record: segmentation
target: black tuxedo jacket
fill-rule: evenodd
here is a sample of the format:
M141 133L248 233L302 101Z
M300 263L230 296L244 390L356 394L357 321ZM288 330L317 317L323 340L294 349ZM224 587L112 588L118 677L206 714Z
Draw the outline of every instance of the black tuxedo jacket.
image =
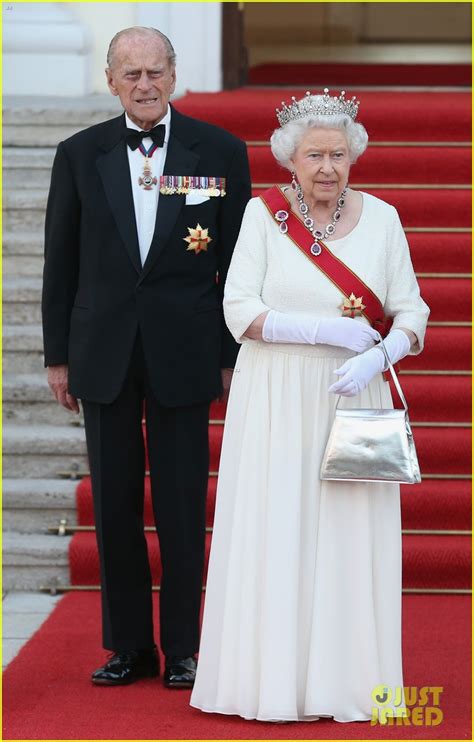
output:
M185 195L160 195L153 239L145 264L141 267L129 166L124 136L124 115L89 128L59 144L53 166L45 229L45 260L42 304L45 365L69 364L69 392L78 398L107 404L118 396L126 374L136 334L140 330L150 379L157 401L164 406L181 406L208 401L221 394L221 368L233 367L238 349L223 321L222 302L224 283L245 207L252 193L245 143L222 129L180 114L172 108L171 125L164 174L227 177L226 197L213 197L199 205L185 205ZM199 225L208 229L211 240L207 252L187 251L188 228Z

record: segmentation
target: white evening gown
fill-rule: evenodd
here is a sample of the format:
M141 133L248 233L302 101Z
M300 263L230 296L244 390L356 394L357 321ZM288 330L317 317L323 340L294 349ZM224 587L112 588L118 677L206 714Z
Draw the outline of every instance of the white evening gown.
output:
M228 325L242 345L236 365L226 417L197 676L190 704L204 711L239 715L247 719L311 721L326 715L342 722L371 719L373 705L371 693L377 685L403 686L401 639L401 531L399 486L395 484L322 482L318 476L337 398L326 390L336 378L334 370L354 353L334 346L282 345L247 340L241 336L253 319L269 307L288 312L310 312L322 317L341 317L342 295L278 229L259 198L248 205L226 284L224 308ZM361 221L347 237L329 242L330 248L374 289L397 325L415 330L421 346L429 310L420 297L404 234L394 208L365 193ZM341 406L392 407L389 385L379 376L356 398L341 398Z

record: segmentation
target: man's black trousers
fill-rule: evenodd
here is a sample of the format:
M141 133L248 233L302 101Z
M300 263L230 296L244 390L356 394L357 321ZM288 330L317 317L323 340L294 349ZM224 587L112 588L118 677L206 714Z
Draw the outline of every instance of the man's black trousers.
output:
M101 569L103 636L104 647L113 651L150 648L154 645L152 607L151 576L143 523L144 503L145 450L142 428L143 411L146 418L146 433L154 516L159 540L162 568L160 599L160 639L162 651L168 656L190 656L199 650L199 622L205 546L206 499L209 463L208 421L209 403L188 407L166 408L159 405L151 392L141 342L138 334L124 386L118 398L109 405L82 400L91 473L96 527Z

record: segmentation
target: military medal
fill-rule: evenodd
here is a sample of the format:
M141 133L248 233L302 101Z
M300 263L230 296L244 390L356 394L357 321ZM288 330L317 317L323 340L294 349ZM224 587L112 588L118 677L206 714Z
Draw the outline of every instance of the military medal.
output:
M138 177L138 184L146 190L152 190L157 184L157 177L152 175L151 165L148 156L145 156L145 160L143 168L143 176Z
M348 298L344 296L343 303L340 307L343 311L342 312L343 316L349 316L353 318L356 316L362 316L363 311L366 307L362 302L363 297L361 296L357 298L355 296L352 292Z
M160 194L167 195L187 195L191 193L197 193L200 195L210 197L224 197L226 194L226 178L214 176L190 176L164 175L160 177L160 187L159 185Z
M197 255L202 251L207 251L208 246L212 239L208 234L208 228L203 229L199 223L195 228L188 227L189 235L182 239L190 245L185 249L188 251L194 251Z
M139 150L144 156L143 175L138 178L138 184L145 190L152 190L158 183L157 177L152 174L151 164L150 160L155 152L159 147L156 143L152 144L148 151L141 142L139 146Z

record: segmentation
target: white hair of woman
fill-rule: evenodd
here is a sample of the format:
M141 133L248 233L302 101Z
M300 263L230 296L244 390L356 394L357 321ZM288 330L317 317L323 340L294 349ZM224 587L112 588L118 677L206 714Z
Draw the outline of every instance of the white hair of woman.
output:
M292 169L290 161L300 143L308 129L315 128L338 129L344 131L348 143L350 162L355 163L359 156L366 150L368 142L368 133L362 124L355 122L347 113L335 113L333 114L309 115L298 120L291 121L274 131L270 140L272 153L277 161L284 167L290 170ZM322 100L323 96L311 96L316 105Z

